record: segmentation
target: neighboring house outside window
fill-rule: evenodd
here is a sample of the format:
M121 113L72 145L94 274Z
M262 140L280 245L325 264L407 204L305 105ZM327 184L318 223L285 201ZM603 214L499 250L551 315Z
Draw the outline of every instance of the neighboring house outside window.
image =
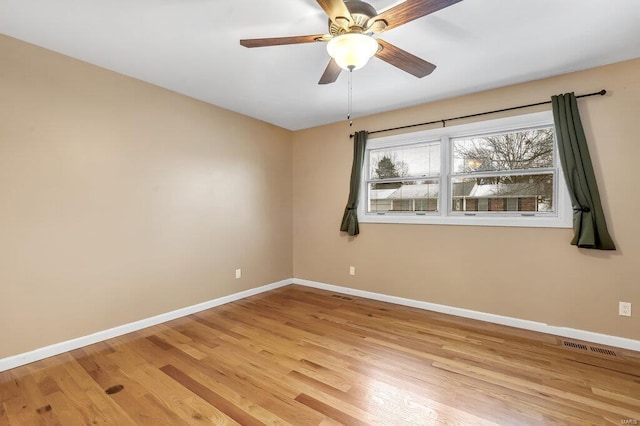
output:
M571 208L558 159L551 113L545 112L381 138L371 138L368 143L364 172L362 198L359 208L359 217L362 222L489 225L494 226L530 226L571 227Z

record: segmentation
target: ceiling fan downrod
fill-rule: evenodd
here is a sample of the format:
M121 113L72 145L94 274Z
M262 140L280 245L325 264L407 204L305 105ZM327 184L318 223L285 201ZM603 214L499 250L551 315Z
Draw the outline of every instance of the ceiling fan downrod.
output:
M347 119L349 123L349 127L352 127L353 123L352 118L351 120L352 108L352 80L353 68L349 68L348 81L348 106Z

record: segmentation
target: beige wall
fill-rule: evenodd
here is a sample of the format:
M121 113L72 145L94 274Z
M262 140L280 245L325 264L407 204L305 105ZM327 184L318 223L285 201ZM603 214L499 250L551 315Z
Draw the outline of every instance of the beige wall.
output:
M640 152L635 124L640 114L640 60L609 66L355 120L353 129L341 123L293 133L0 35L0 349L1 358L294 276L338 285L636 339L640 339L640 320L617 316L618 300L640 303L640 228L635 218L640 210L635 171ZM571 230L448 226L361 224L362 235L352 239L338 231L348 189L352 150L348 134L354 130L383 128L538 101L564 91L587 92L607 88L609 95L579 101L609 224L618 252L581 251L569 245ZM234 280L234 269L241 267L244 278ZM348 265L357 266L357 276L348 276Z
M258 286L292 277L292 132L260 122L0 35L0 358L80 336ZM242 267L243 279L235 280L234 269Z
M355 120L352 130L345 122L296 132L294 136L294 277L501 315L640 340L640 199L637 185L640 150L638 123L640 116L640 59L613 65L457 98ZM361 224L361 234L353 239L338 231L347 196L353 145L348 135L355 130L373 130L463 115L545 100L554 94L574 91L578 94L597 91L603 88L608 90L607 96L582 99L579 104L592 155L610 231L619 248L616 252L582 250L568 244L573 233L567 229L416 225ZM636 314L630 318L617 316L619 300L635 303ZM357 276L348 276L348 265L357 266Z

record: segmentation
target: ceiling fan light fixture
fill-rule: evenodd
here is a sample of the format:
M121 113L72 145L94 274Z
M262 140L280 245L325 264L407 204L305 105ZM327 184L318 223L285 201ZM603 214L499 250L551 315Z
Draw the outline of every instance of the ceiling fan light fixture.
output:
M327 50L330 55L342 69L349 70L355 70L363 67L371 57L375 55L379 47L378 42L372 37L364 34L356 33L347 33L332 38L327 45Z

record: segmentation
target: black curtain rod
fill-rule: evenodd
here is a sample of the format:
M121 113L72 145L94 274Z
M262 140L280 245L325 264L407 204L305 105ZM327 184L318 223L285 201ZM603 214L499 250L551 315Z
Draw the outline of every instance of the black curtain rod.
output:
M444 128L446 122L456 120L480 116L502 112L537 106L551 103L551 100L547 101L512 107L496 110L449 118L427 122L402 126L392 128L377 130L369 132L369 135L379 133L392 131L415 127L439 123L442 123ZM606 89L599 90L601 91L575 96L578 98L588 97L598 95L602 96L606 94ZM354 138L354 134L350 134L350 138Z

